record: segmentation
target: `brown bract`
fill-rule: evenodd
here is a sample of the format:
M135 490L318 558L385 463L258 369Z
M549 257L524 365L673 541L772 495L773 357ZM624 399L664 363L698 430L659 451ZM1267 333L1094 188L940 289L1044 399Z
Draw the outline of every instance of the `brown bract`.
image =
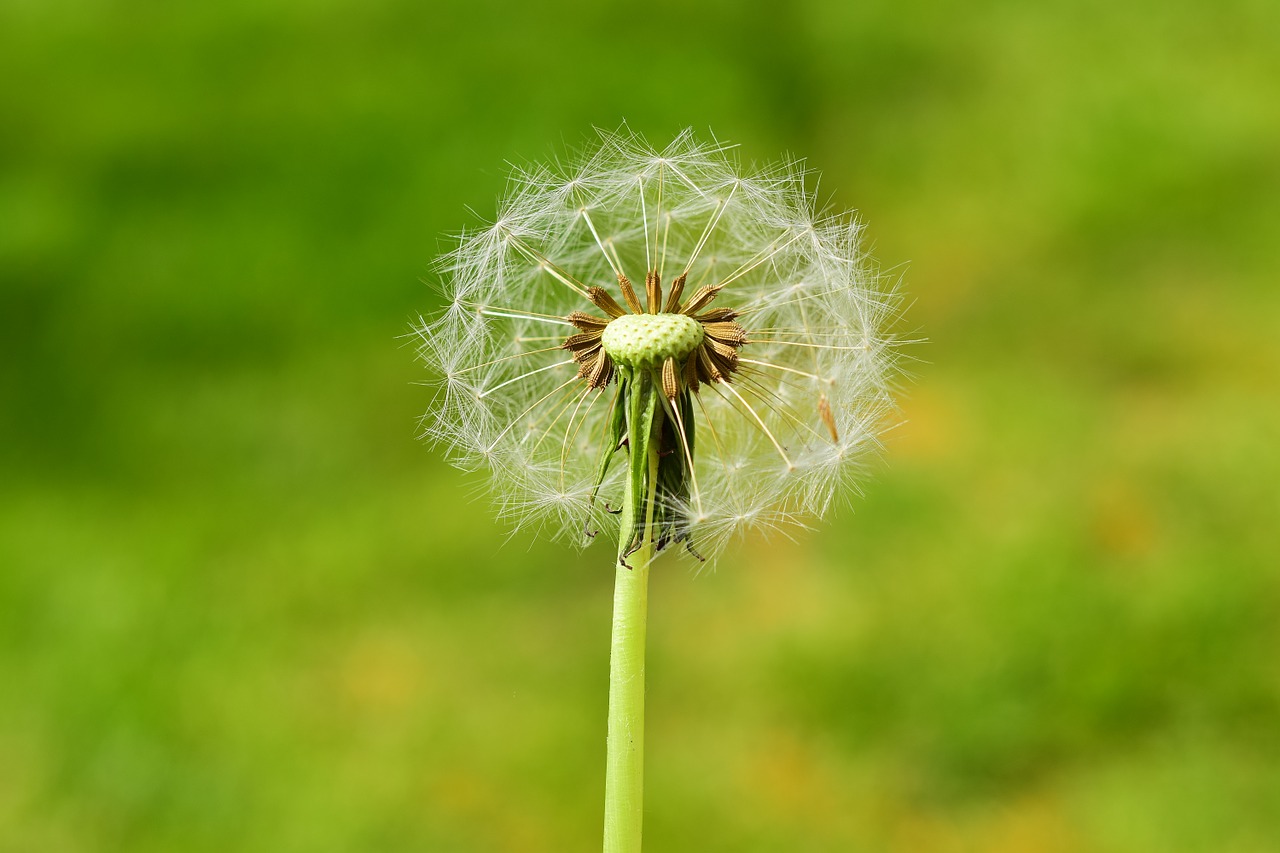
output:
M696 393L703 383L726 382L738 368L738 350L748 342L746 330L735 321L739 313L729 308L708 308L722 289L722 285L703 285L681 304L686 281L683 273L674 279L664 305L660 275L655 268L646 274L645 290L647 314L674 313L689 317L701 324L704 334L702 341L682 362L668 357L662 365L660 380L664 396L674 401L683 386ZM605 388L613 379L617 368L603 347L602 338L605 329L612 320L626 315L646 313L632 284L625 275L619 274L618 281L623 298L630 311L625 310L607 291L599 287L588 287L587 297L607 318L578 311L571 312L565 319L579 331L567 337L561 347L570 351L580 366L577 374L593 389Z

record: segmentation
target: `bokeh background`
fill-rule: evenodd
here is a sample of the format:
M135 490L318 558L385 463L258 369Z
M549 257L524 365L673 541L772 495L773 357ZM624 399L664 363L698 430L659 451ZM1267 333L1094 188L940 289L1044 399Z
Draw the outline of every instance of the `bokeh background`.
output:
M261 0L198 4L2 0L0 25L0 852L19 853L226 851L567 851L599 849L612 554L604 544L580 554L494 523L475 478L450 469L414 435L429 396L404 332L437 298L424 281L448 234L493 211L510 160L545 160L624 120L659 145L685 125L740 143L745 160L807 155L833 205L860 210L883 268L906 278L914 378L864 496L797 541L745 542L712 574L675 559L657 567L651 594L647 847L656 851L1125 851L1261 853L1280 849L1280 4L1266 0L1083 2L651 2L646 4Z

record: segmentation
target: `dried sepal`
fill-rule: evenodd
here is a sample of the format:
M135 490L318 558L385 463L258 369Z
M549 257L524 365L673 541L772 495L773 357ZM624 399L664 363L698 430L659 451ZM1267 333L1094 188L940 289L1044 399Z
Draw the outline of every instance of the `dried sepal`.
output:
M588 287L588 297L593 304L612 318L620 317L627 313L607 291L597 286Z
M633 314L642 314L644 311L637 297L634 287L628 278L623 273L618 273L617 277L620 288L627 305Z
M699 390L701 382L699 375L698 360L696 355L687 358L684 369L684 381L687 388L692 392L696 394Z
M651 269L646 274L645 289L646 287L646 300L648 313L655 314L659 313L661 309L662 293L661 282L657 269Z
M661 376L662 391L664 395L669 401L675 399L680 391L676 363L674 358L668 357L664 362L662 367Z
M741 346L747 339L747 332L741 325L731 322L703 322L703 327L706 335L724 344L735 347Z
M739 312L732 308L722 307L714 308L700 314L695 314L695 319L703 323L710 323L725 322L734 320L739 316Z
M571 311L566 318L569 323L584 332L594 331L601 332L607 327L610 320L593 316L580 311Z
M681 273L672 281L669 293L663 311L667 313L675 313L679 311L680 307L680 303L687 277L687 273Z
M682 307L681 312L687 315L695 315L715 299L722 289L722 285L705 285L699 288L686 304Z

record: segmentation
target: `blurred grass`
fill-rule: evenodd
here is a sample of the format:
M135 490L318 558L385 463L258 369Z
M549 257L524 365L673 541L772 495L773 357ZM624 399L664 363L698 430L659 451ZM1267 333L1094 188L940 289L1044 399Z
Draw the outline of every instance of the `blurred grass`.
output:
M421 374L397 336L435 297L420 281L444 240L502 192L505 159L543 159L624 118L658 142L685 125L712 129L761 161L787 150L810 156L835 204L861 209L883 263L906 270L913 328L928 337L885 462L854 507L795 542L744 545L717 574L695 578L676 561L654 577L647 836L654 851L1272 851L1280 844L1280 551L1275 534L1280 428L1280 110L1280 13L1273 3L939 3L655 4L621 13L597 4L226 3L209 6L8 0L0 12L0 851L513 851L594 849L599 833L610 574L600 547L580 556L522 533L508 544L467 478L413 440Z

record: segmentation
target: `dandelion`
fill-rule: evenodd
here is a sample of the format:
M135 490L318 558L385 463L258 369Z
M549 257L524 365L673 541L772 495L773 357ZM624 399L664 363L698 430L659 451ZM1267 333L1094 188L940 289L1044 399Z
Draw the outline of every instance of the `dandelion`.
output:
M517 170L493 223L464 235L442 263L448 306L417 329L421 355L438 377L438 395L424 421L426 435L443 444L462 468L487 467L500 513L518 525L532 523L582 546L603 532L617 544L606 799L606 850L639 850L642 777L644 623L649 565L658 550L677 550L697 561L714 560L736 534L783 529L821 515L837 499L850 493L888 408L897 352L887 328L899 305L861 249L861 227L852 217L819 213L805 169L799 163L745 170L729 145L699 141L687 130L660 152L626 130L601 134L601 145L567 165Z

